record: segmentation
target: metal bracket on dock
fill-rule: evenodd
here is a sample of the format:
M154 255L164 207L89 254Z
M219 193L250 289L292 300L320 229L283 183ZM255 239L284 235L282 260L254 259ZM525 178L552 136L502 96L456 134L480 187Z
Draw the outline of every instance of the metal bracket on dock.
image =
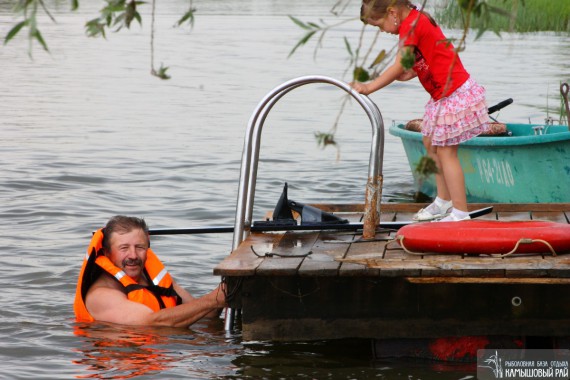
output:
M271 91L260 101L249 120L245 138L241 164L232 249L233 252L246 237L251 224L259 156L261 131L268 114L276 103L285 95L294 89L312 83L324 83L331 84L343 90L352 96L361 106L368 116L372 127L372 139L365 199L363 238L368 239L374 238L379 219L382 185L382 170L384 146L384 126L381 114L377 106L366 96L360 94L344 82L324 76L303 76L286 82ZM226 312L226 331L233 327L233 313Z

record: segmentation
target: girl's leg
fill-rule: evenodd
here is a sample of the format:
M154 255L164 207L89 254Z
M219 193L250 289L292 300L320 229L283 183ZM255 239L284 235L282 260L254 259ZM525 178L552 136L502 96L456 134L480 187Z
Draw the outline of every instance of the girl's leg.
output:
M454 145L452 146L438 146L436 152L439 159L438 167L443 173L444 183L453 203L454 208L467 213L467 205L464 174L457 154L459 145ZM438 185L438 192L439 190L439 183Z
M423 143L426 149L428 156L433 159L436 164L438 171L435 176L437 191L437 196L442 199L448 201L453 200L447 186L445 178L445 174L442 168L441 162L438 156L438 151L440 147L433 146L431 143L431 138L423 136Z

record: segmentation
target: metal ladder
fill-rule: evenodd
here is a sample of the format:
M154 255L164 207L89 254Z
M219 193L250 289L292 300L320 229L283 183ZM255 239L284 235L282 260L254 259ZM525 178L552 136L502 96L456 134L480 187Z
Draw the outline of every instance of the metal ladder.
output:
M249 120L244 143L241 165L232 248L232 252L236 250L249 232L252 222L253 207L259 156L261 132L267 116L275 104L285 95L294 89L312 83L324 83L331 84L343 90L352 96L361 106L367 114L372 126L372 139L365 199L363 239L369 239L374 238L376 226L378 225L382 190L382 170L384 147L384 126L381 114L377 106L367 96L359 94L346 83L326 76L303 76L288 81L273 89L260 101ZM232 330L235 316L234 310L227 307L225 317L225 327L226 331Z

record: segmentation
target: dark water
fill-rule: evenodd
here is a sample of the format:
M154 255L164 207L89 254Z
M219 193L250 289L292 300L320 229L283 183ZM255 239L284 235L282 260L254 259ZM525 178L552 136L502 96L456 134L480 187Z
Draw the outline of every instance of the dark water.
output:
M171 28L189 3L185 1L158 2L156 65L164 62L173 78L164 82L150 76L149 19L127 31L109 35L107 40L85 38L82 26L103 4L85 3L77 14L69 15L67 2L58 2L55 25L44 19L40 26L52 52L48 55L35 46L29 59L26 39L20 38L0 48L1 70L0 206L1 244L0 378L13 379L121 378L192 379L214 378L473 379L475 368L412 360L372 361L369 341L278 343L241 341L239 331L227 336L219 322L197 324L189 331L75 324L71 305L78 271L91 233L111 216L120 213L143 216L153 228L233 224L243 138L247 121L258 102L271 89L289 79L314 73L344 79L347 62L342 37L356 40L361 26L356 21L330 33L315 60L311 43L287 60L287 55L303 33L286 17L288 13L312 22L327 17L330 1L231 1L195 2L198 12L194 30ZM285 180L289 183L289 198L305 202L363 202L371 129L363 111L352 105L345 110L338 131L339 150L317 148L313 132L328 131L336 117L343 94L333 87L313 85L296 90L279 102L265 123L255 209L257 219L274 206ZM474 76L487 87L490 105L512 96L516 102L499 115L502 121L540 122L555 105L559 82L570 78L570 38L542 34L525 36L489 35L469 44L462 60ZM153 245L178 281L196 295L204 294L220 280L212 275L212 268L230 252L230 234L154 238ZM386 126L420 116L427 97L417 83L396 84L371 97L381 108ZM413 183L400 142L387 135L384 165L384 196L386 201L411 200ZM0 5L0 34L4 36L15 21L4 1ZM395 41L385 34L382 45L390 47Z

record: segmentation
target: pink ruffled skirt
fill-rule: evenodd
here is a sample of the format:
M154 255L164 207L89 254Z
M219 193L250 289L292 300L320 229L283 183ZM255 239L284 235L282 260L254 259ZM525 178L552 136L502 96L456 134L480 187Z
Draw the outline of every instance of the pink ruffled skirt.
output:
M450 96L438 100L430 99L425 108L425 112L421 126L422 134L427 137L431 137L432 146L444 146L457 145L479 135L488 129L489 117L485 97L486 93L485 89L474 81L470 78Z

